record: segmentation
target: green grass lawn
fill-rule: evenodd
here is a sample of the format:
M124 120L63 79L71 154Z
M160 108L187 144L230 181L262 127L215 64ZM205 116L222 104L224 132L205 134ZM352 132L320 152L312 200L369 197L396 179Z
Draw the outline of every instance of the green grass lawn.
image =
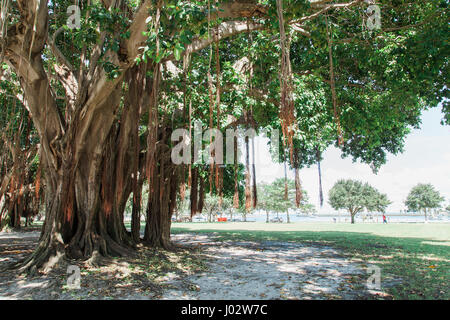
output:
M224 239L261 241L262 240L293 241L307 244L324 245L340 249L343 254L354 260L377 265L381 268L382 279L394 278L403 280L401 284L383 288L396 299L450 299L449 285L450 281L450 224L443 223L415 224L400 223L396 224L357 224L309 223L271 224L254 222L250 223L173 223L173 233L208 233L215 232L218 237Z

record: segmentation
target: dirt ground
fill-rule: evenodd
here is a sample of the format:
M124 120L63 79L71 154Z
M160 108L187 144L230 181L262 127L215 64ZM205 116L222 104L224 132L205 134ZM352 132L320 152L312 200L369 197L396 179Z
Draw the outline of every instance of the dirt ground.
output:
M223 300L238 299L246 300L285 299L357 299L390 298L381 292L366 289L366 283L369 276L366 265L356 261L351 261L336 250L328 247L304 245L290 242L250 242L220 241L212 234L207 235L179 234L172 237L178 249L174 251L158 251L141 247L136 256L116 259L112 259L102 266L93 266L80 262L65 262L48 274L39 274L32 277L18 274L9 270L0 273L0 299L187 299L191 300L204 299ZM9 262L16 261L31 253L38 240L40 232L36 231L0 233L0 268ZM70 289L67 285L67 267L73 263L81 269L81 289Z

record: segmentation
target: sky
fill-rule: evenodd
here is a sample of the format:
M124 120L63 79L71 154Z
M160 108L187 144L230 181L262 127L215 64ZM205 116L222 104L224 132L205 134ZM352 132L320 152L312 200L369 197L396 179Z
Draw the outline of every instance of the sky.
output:
M412 187L419 183L430 183L446 198L445 205L450 204L450 126L442 126L440 122L442 118L441 108L439 107L423 112L421 130L415 129L406 137L404 151L401 155L387 155L387 163L380 169L378 173L374 174L368 165L359 162L353 163L351 158L341 159L339 148L331 147L324 153L324 159L321 165L324 196L324 206L320 209L319 202L319 186L317 166L300 170L300 177L303 188L307 191L311 203L316 206L319 213L328 213L335 212L328 203L328 192L338 179L355 179L367 182L382 192L387 194L392 203L388 208L386 212L398 212L405 209L404 201ZM267 139L258 136L255 143L257 182L271 182L279 177L284 177L284 166L271 161L267 145ZM294 180L294 171L288 171L288 177Z

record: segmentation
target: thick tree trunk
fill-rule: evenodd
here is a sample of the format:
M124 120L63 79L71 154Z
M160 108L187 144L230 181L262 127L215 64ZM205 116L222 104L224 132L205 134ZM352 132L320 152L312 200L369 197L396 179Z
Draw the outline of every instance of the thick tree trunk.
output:
M172 249L170 238L171 219L176 205L176 197L179 186L179 168L172 163L171 158L171 150L167 143L171 133L166 127L160 130L163 131L156 147L155 154L156 158L152 165L154 166L153 171L154 173L153 178L149 183L150 186L147 209L147 221L145 229L144 243L154 247L161 247L165 249Z
M106 120L110 121L110 125L103 123L104 127L99 127L95 123L91 129L97 138L81 143L77 143L78 136L76 130L64 138L68 147L52 154L52 160L48 161L44 153L41 161L45 164L46 198L46 216L38 248L21 266L24 270L43 267L45 269L52 268L65 253L69 258L88 259L92 257L94 263L98 256L121 255L129 254L132 243L123 223L123 213L128 196L131 192L130 171L128 167L119 164L121 152L126 151L126 147L121 147L120 138L117 127L110 131L113 117L112 113ZM82 127L85 123L77 122L75 126ZM116 174L118 166L122 176ZM54 170L55 164L59 170Z
M135 243L138 243L140 240L140 230L141 218L141 214L142 188L143 182L142 180L137 182L137 187L134 189L133 194L133 206L132 211L131 228L131 232L132 238Z
M176 205L176 190L178 186L178 179L176 171L175 169L169 176L164 179L167 183L167 190L160 190L160 192L155 192L149 195L149 201L147 209L147 221L145 231L144 242L153 247L160 247L166 249L171 249L172 245L170 239L171 218Z

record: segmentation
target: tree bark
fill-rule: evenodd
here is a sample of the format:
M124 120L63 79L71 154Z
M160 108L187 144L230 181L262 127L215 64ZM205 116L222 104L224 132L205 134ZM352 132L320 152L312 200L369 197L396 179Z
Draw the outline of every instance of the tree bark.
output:
M145 229L144 243L154 247L160 247L166 249L171 249L172 245L170 239L170 234L171 220L176 204L176 197L179 186L179 168L172 163L171 158L171 150L167 143L170 136L170 129L167 133L168 127L161 127L161 138L155 148L156 159L155 163L153 179L149 183L150 188L147 209L147 221Z
M192 221L192 219L198 211L198 168L196 167L192 167L191 172L192 173L191 177L191 181L190 202L190 207L191 213L190 217Z
M351 213L351 224L355 224L355 217L356 213Z
M245 209L247 213L250 212L252 205L252 199L251 188L250 183L251 185L250 160L249 139L249 137L245 137L245 141L246 155L245 159L246 163L245 185ZM244 215L244 221L246 221L246 215Z
M302 196L302 190L301 183L299 175L299 169L297 168L295 168L295 179L296 197L296 207L299 208L301 204Z

